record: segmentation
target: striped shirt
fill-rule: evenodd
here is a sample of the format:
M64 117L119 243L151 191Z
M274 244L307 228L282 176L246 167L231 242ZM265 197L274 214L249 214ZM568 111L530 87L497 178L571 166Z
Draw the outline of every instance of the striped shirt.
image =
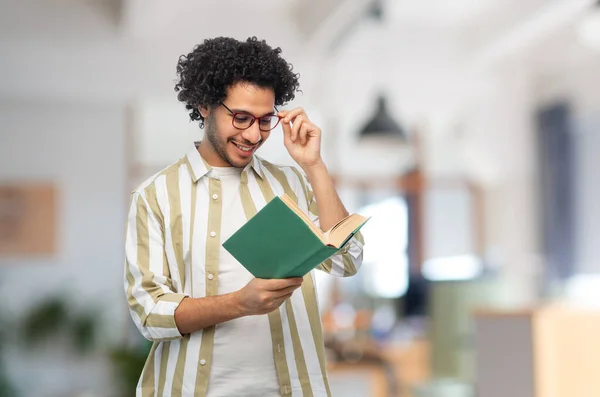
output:
M213 342L219 327L210 327L182 336L177 329L174 317L174 311L185 296L199 298L218 295L222 217L228 215L222 213L220 180L194 147L186 156L145 181L133 192L127 225L125 278L124 284L132 318L141 333L153 343L136 389L136 396L210 396L210 376ZM273 356L281 396L330 396L326 367L324 345L313 273L305 275L303 285L276 310L268 314ZM294 167L273 165L255 155L250 164L242 170L239 192L246 217L250 219L274 197L286 193L319 225L315 196L305 176ZM330 274L343 277L354 275L362 262L363 238L358 232L344 248L316 268Z

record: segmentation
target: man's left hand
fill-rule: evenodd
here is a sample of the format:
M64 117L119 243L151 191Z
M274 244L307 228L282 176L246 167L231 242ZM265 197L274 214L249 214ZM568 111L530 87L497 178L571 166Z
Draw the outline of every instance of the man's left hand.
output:
M321 144L321 129L311 122L305 112L303 108L296 108L292 110L283 110L277 114L282 117L282 126L284 134L284 144L291 157L304 169L320 164L322 161L320 150Z

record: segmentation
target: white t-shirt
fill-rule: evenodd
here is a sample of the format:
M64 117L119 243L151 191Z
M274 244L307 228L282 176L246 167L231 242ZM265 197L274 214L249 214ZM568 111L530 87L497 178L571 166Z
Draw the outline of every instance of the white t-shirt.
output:
M262 397L280 396L279 385L276 373L268 315L242 317L217 325L214 337L213 357L207 395L213 397L237 396ZM221 244L225 241L247 221L240 196L240 182L242 169L233 167L213 167L213 172L218 175L221 182L222 214L221 233ZM230 253L221 246L219 255L219 295L234 292L244 287L253 277Z

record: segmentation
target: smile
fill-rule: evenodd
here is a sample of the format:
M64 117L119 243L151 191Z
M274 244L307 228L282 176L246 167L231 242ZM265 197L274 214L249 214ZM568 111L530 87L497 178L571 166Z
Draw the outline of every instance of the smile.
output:
M237 154L242 157L244 158L248 158L254 154L255 150L261 145L257 144L248 146L234 141L230 141L236 148Z
M248 152L253 150L256 147L254 146L246 146L233 142L232 142L235 146L239 148L240 150Z

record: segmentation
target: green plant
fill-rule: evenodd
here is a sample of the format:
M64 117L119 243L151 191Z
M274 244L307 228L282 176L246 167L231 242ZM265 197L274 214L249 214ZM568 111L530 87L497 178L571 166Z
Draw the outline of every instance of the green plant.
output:
M144 339L138 345L131 347L117 347L112 349L110 353L110 358L113 365L114 371L119 380L120 388L123 397L127 397L133 394L144 365L151 348L152 343Z
M47 299L31 309L22 317L19 329L19 339L29 350L62 337L67 340L74 353L79 356L94 352L107 352L119 389L118 393L124 397L128 397L134 394L135 388L151 347L151 343L140 335L136 340L129 343L125 341L113 346L102 346L99 342L99 331L101 327L101 320L94 310L87 307L84 312L74 310L68 303L74 301L63 295L59 295ZM0 371L0 396L12 396L13 394L4 392L2 375Z
M10 379L6 373L6 371L3 358L5 346L12 342L12 338L8 331L13 329L11 325L7 319L4 313L0 311L0 396L12 397L16 397L19 395L16 390Z
M33 348L38 346L49 338L57 336L66 326L68 315L68 311L66 301L58 297L45 300L39 305L34 307L25 314L21 321L21 338L27 347Z
M78 355L83 355L92 351L99 339L98 330L98 318L93 310L88 309L84 312L77 312L70 308L66 297L58 296L45 300L25 314L21 322L21 339L27 348L32 349L51 339L57 339L62 335L66 336L71 343L70 345Z

